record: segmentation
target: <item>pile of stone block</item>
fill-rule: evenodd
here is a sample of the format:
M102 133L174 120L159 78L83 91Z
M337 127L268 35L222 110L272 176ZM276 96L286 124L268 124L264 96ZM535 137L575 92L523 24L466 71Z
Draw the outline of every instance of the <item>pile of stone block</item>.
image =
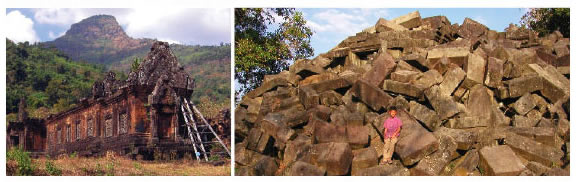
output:
M532 175L569 175L570 41L557 31L541 38L535 31L511 25L503 32L496 32L467 17L461 25L453 24L444 16L421 18L418 11L390 20L380 19L375 25L345 39L333 49L310 60L296 60L289 70L265 78L262 85L244 96L235 109L235 149L236 175ZM396 145L393 164L381 165L383 145L383 122L388 117L387 108L395 106L403 125L399 140Z

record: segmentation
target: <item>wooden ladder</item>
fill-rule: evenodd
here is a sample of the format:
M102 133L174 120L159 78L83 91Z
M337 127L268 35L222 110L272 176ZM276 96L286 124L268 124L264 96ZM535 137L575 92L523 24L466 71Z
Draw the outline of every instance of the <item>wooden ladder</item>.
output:
M230 151L210 125L207 121L195 106L189 101L184 97L181 103L181 108L189 135L190 139L191 139L193 148L196 155L197 160L200 160L200 155L204 155L203 156L206 162L208 160L208 156L209 152L206 150L210 144L217 143L221 144L223 151L221 152L213 152L216 153L226 153L231 157ZM218 141L207 141L207 138L201 136L207 134L213 134ZM199 117L193 117L197 115ZM199 155L197 154L198 152L201 154Z

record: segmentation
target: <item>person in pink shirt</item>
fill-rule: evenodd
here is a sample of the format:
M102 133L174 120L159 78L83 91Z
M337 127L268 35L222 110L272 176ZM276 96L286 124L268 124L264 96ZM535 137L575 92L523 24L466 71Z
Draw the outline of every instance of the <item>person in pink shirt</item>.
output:
M390 116L384 122L384 141L383 158L381 162L381 164L392 164L392 156L395 148L395 144L397 143L400 132L401 131L402 123L400 119L396 117L397 111L395 107L390 107L388 112Z

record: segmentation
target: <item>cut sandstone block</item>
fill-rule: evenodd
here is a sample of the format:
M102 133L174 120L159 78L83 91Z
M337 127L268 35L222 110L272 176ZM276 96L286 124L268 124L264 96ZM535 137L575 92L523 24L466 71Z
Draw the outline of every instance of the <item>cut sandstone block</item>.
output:
M501 176L514 176L518 175L526 169L524 165L511 149L511 148L505 145L500 145L502 146L486 147L482 148L479 152L480 156L480 168L483 168L484 175Z

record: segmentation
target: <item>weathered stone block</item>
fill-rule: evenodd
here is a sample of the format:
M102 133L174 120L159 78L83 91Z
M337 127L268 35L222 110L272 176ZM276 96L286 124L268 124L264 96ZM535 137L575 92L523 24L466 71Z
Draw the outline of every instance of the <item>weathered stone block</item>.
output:
M322 92L320 95L320 104L325 106L338 105L342 104L342 99L341 101L342 95L332 90L330 90L328 91Z
M560 119L557 124L556 127L558 135L564 139L564 140L569 141L570 135L570 122L566 119Z
M543 165L537 162L531 161L526 165L526 168L538 175L543 175L547 173L550 169L550 168Z
M305 162L299 161L297 161L293 163L290 169L290 173L286 175L295 176L324 176L326 172L325 170L314 165Z
M385 20L387 19L380 18L375 25L376 32L381 33L379 32L396 31L403 31L409 29L401 25L394 23L396 22Z
M444 95L450 96L464 79L466 74L465 73L461 68L457 67L455 68L450 70L446 72L443 78L443 80L439 86L441 90L441 93Z
M239 104L247 106L247 114L251 114L255 115L259 114L261 103L262 105L262 97L257 97L255 98L250 98L244 99L242 100L244 101Z
M426 156L434 152L438 149L438 141L433 135L425 129L409 114L403 110L398 110L397 117L401 120L403 124L398 142L395 148L395 152L401 159L404 165L411 165L417 162ZM383 118L388 116L385 115Z
M312 84L319 83L323 81L331 80L339 78L338 77L338 75L336 73L326 72L325 73L314 75L308 77L300 81L299 80L299 85L304 86Z
M352 163L352 168L351 172L352 174L356 174L362 169L373 167L378 165L378 156L376 152L373 148L366 148L362 149L356 150L352 153L354 153L354 157Z
M409 105L410 105L410 109L409 114L413 116L420 121L426 126L427 126L429 130L434 131L441 125L441 120L439 120L437 113L434 111L414 101L411 101Z
M364 124L364 115L358 112L353 112L355 113L344 113L343 116L345 121L348 126L363 126Z
M529 94L525 94L521 97L514 103L513 107L519 115L524 115L526 114L536 106L534 98L528 93Z
M565 155L560 149L542 144L526 137L511 133L508 133L504 141L507 145L511 147L517 154L530 161L535 161L547 166L561 166L562 162L560 159Z
M527 113L526 116L528 118L533 122L531 123L536 123L537 126L537 123L542 119L546 119L542 117L542 113L541 113L537 110L535 109L533 109Z
M536 126L537 122L535 122L527 117L519 115L515 115L512 121L512 125L515 127L532 127Z
M309 109L316 106L317 105L319 105L320 101L320 97L318 93L317 93L310 87L300 87L298 93L300 101L304 107L304 108Z
M493 57L489 57L488 60L487 65L487 69L485 81L485 85L490 86L488 87L496 88L502 85L503 70L503 66L505 62L506 61Z
M539 90L543 89L544 84L540 84L543 82L541 78L537 76L531 75L533 76L527 76L511 79L513 80L504 81L504 84L508 86L507 87L509 91L509 97L513 98L521 96L527 93L530 93Z
M468 116L477 117L477 120L482 123L479 125L487 125L490 123L491 115L494 103L494 99L491 91L481 84L477 84L470 89L469 96L466 106L466 109L468 113Z
M254 165L252 169L253 171L253 175L256 176L274 176L278 168L278 165L273 157L263 156L254 164Z
M445 95L443 95L441 91L439 86L435 85L425 91L425 95L430 103L438 114L439 114L441 120L442 119L447 119L460 112L460 111L457 105L451 96Z
M471 150L462 157L463 158L457 159L459 160L452 174L454 176L469 176L474 170L475 172L478 165L479 167L479 154L478 150Z
M439 72L435 70L430 70L428 71L423 73L421 77L411 83L414 83L412 84L423 90L432 86L433 85L441 83L443 80L443 78Z
M451 136L445 135L438 136L440 145L438 150L434 153L427 156L419 162L416 166L411 169L411 175L416 176L435 176L439 175L444 168L453 158L453 154L457 148L457 144Z
M540 92L553 103L561 99L570 95L570 82L567 78L560 74L558 72L553 66L549 65L543 68L536 64L529 64L528 66L544 80L543 83L543 87Z
M569 169L567 170L561 168L555 167L553 168L552 168L547 172L544 174L547 176L570 176L570 172Z
M311 141L299 140L293 140L289 142L288 142L285 149L284 150L284 154L281 166L287 166L296 161L303 160L307 156L310 151L311 147L312 149Z
M278 113L270 113L264 117L261 122L261 131L273 137L275 140L277 144L283 144L295 137L296 135L295 131L291 129L286 126L283 120L284 119L282 114Z
M414 12L398 17L392 20L391 21L408 29L411 28L419 27L422 23L420 14L418 11L414 11Z
M262 132L257 128L252 128L254 129L251 129L248 136L246 140L247 144L246 148L261 153L263 153L269 149L273 146L274 141L271 137L271 136Z
M325 168L327 172L327 175L345 175L348 173L352 163L353 155L349 143L327 143L325 144L318 144L315 146L322 149L317 157L316 165L320 167Z
M235 111L235 134L237 139L241 139L243 140L248 134L250 129L246 120L246 114L247 110L245 108L241 107L237 107Z
M236 165L247 166L252 164L255 163L258 157L261 156L260 154L251 150L249 150L245 147L241 145L237 144L236 145L235 151L236 157L235 159Z
M322 81L321 82L308 85L307 87L309 87L317 93L321 93L325 91L332 90L334 90L342 88L346 88L351 86L351 83L347 80L343 78L337 78L339 79L335 79Z
M470 38L476 38L482 35L489 30L486 26L479 23L469 18L465 18L464 22L463 23L460 27L458 31L459 36L469 39Z
M398 61L395 71L400 71L404 70L409 71L420 72L422 71L417 68L411 65L405 61Z
M381 165L363 169L357 171L357 173L353 173L354 176L409 176L410 174L409 170L406 168L401 164L396 161L394 161L395 163L391 165L386 165L388 166Z
M445 57L450 61L448 62L455 64L460 67L464 65L467 60L469 53L470 55L470 51L469 47L448 47L444 48L435 48L428 51L427 57L427 61L430 62L438 62L436 61Z
M358 80L353 86L351 89L353 95L357 97L371 108L376 111L380 110L382 108L387 109L388 105L392 99L393 98L377 87L367 82L362 80Z
M322 120L327 121L331 118L330 117L332 110L328 107L322 105L318 105L312 108L307 111L308 117L309 119L313 117L316 117Z
M253 98L261 96L262 94L275 88L279 86L286 86L288 85L288 81L287 80L283 78L278 77L264 82L263 82L261 86L247 93L245 96L249 98Z
M423 92L423 88L420 88L415 85L410 83L406 83L390 80L385 80L383 87L384 90L391 92L402 94L413 97L417 98L422 97Z
M479 84L483 84L483 82L485 78L486 64L487 64L485 59L478 55L474 54L469 54L467 62L466 73L466 77L464 83L468 88L474 85Z
M331 121L331 124L338 126L346 126L347 124L345 118L344 120L344 115L346 111L345 109L340 109L338 110L334 110L331 115L330 117Z
M289 71L290 73L298 75L303 79L311 76L314 75L320 74L325 72L324 68L323 67L315 66L313 63L313 61L304 59L299 59L301 60L297 60L290 66Z
M314 135L314 141L317 143L340 142L346 142L348 141L346 129L344 126L338 126L325 122L317 122L316 124L315 122Z
M364 73L361 79L366 81L370 84L374 86L379 86L383 81L386 77L388 75L393 71L396 65L394 60L392 56L388 53L386 52L381 52L383 53L379 53L378 57L373 60L372 66L371 70Z
M349 144L350 144L351 148L356 149L362 148L367 146L369 143L369 137L368 128L364 126L360 125L348 125L346 128L347 139Z
M485 127L489 125L487 122L488 118L487 120L482 120L481 118L474 116L466 116L462 117L449 119L448 123L450 128L459 129L463 129L479 127Z
M480 158L480 168L483 168L484 175L503 176L513 176L518 175L525 170L525 166L523 164L520 160L511 149L511 148L505 145L490 147L486 147L482 148L479 152Z
M409 111L409 102L405 99L403 95L399 95L393 99L389 105L390 107L392 106L398 108L396 109L400 109L404 110Z
M354 84L356 81L357 80L361 78L362 74L360 70L362 70L361 69L365 71L370 70L371 65L365 63L364 65L363 63L363 68L353 68L357 70L354 70L359 72L355 72L351 70L346 70L340 73L339 74L339 78L341 78L347 80L349 83ZM368 70L367 68L366 66L368 66Z
M392 73L391 72L390 78L391 80L400 82L405 83L409 83L414 80L415 80L422 75L420 72L404 70L398 70Z
M435 130L435 135L446 135L450 136L454 139L457 144L457 149L462 150L470 150L477 139L477 133L473 131L466 130L460 129L452 129L444 127L440 127L436 132Z

